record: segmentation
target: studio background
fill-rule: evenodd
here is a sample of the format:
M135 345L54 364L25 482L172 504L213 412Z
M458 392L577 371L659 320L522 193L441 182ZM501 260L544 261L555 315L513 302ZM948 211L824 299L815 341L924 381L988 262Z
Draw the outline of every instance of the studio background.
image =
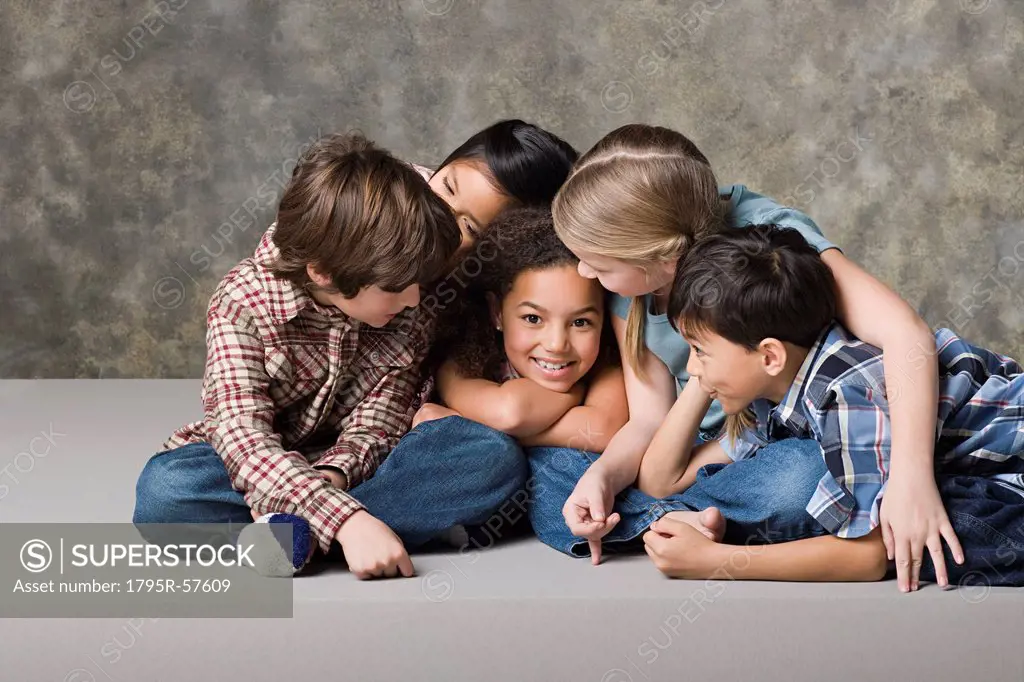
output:
M638 121L670 126L690 136L709 157L722 184L737 182L806 211L846 254L903 295L932 326L950 326L972 341L1024 360L1024 4L1015 0L960 0L623 2L619 0L410 0L383 2L200 0L66 2L41 0L4 0L0 10L0 378L202 377L206 304L221 276L255 248L299 152L321 134L357 129L406 160L433 166L468 135L501 118L522 118L560 134L582 152L619 124Z

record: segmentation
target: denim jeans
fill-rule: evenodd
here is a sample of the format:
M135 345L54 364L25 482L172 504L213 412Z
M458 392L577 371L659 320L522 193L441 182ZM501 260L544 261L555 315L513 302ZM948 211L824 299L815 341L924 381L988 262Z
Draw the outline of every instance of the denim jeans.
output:
M636 547L651 523L670 511L698 511L713 506L718 507L727 521L726 542L741 544L764 544L812 537L828 533L805 509L826 469L817 441L791 438L773 443L761 449L754 457L727 464L712 464L702 467L694 484L682 493L658 500L631 486L615 498L614 509L622 518L602 542L610 552ZM538 537L551 547L574 556L589 556L588 543L569 531L562 514L562 507L579 480L598 456L578 449L539 447L527 449L531 475L530 520Z
M983 589L989 586L1024 586L1024 497L989 478L963 475L951 476L939 475L937 479L939 491L951 523L963 548L965 563L961 566L955 564L947 545L943 543L945 563L951 585ZM920 574L921 580L931 582L936 580L934 565L926 548Z
M528 469L522 450L510 436L455 415L425 423L410 431L384 460L373 477L348 491L374 516L389 526L402 540L408 550L418 547L457 525L482 525L515 492L523 489ZM242 493L233 489L223 461L210 445L200 442L156 454L146 464L136 485L136 504L133 520L135 524L178 523L248 523L253 520Z

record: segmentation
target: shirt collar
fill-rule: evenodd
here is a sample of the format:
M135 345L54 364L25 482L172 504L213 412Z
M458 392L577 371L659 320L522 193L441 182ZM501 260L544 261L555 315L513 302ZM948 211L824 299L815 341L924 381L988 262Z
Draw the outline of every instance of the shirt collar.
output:
M506 358L502 365L502 372L501 381L504 382L520 378L521 376L509 360Z
M813 369L833 329L835 325L830 325L821 332L804 359L793 382L787 391L781 402L772 409L770 416L780 423L789 427L797 432L804 432L810 425L799 408L804 401L809 382L814 375Z
M302 288L288 280L279 278L268 268L280 255L280 251L272 239L277 225L274 223L264 234L254 254L254 262L256 266L257 277L264 292L267 309L270 317L276 324L282 325L295 318L304 309L311 308L324 317L341 320L350 325L354 323L345 313L335 306L321 304Z

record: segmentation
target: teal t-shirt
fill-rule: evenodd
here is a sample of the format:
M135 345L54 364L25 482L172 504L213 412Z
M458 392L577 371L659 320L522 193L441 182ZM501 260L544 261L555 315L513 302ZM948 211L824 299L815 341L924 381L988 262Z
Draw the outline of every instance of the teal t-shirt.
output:
M824 237L819 227L806 215L798 210L781 206L773 200L751 191L741 184L720 187L720 194L730 200L731 206L727 220L730 227L740 228L761 224L775 224L796 229L802 234L808 243L820 253L832 248L838 248ZM690 351L689 344L671 327L666 314L653 313L653 295L646 295L644 299L647 312L644 328L644 338L646 347L664 362L677 381L677 396L689 378L686 368ZM725 416L720 403L715 399L701 425L702 430L709 433L717 432L723 424ZM610 300L612 313L624 320L627 316L632 299L613 294Z

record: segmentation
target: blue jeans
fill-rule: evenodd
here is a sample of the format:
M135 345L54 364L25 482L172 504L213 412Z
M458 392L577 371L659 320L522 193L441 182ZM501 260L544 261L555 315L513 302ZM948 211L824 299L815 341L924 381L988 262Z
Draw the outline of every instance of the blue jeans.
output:
M348 491L374 516L389 526L402 540L408 550L421 546L456 525L483 525L499 507L524 486L528 470L525 457L514 438L461 417L454 416L425 423L410 431L384 460L373 477ZM156 454L146 464L136 485L136 505L133 520L136 524L173 523L238 523L243 525L253 520L242 493L233 489L223 461L210 445L200 442Z
M1024 586L1024 497L989 478L963 475L951 476L939 475L937 479L939 491L951 523L964 551L965 563L961 566L956 565L947 546L943 543L945 563L951 585L958 585L962 587L1011 586ZM935 582L936 576L930 553L925 549L920 578L924 581Z
M622 518L602 542L609 552L635 547L651 523L670 511L698 511L713 506L718 507L727 521L726 542L741 544L765 544L824 535L828 533L806 510L806 506L826 470L817 441L791 438L773 443L759 450L755 457L726 465L713 464L702 467L694 484L684 492L662 499L656 499L630 486L615 498L614 509ZM576 449L539 447L527 449L531 475L530 520L538 537L551 547L574 556L589 556L588 542L570 533L562 514L562 507L583 474L599 456Z

